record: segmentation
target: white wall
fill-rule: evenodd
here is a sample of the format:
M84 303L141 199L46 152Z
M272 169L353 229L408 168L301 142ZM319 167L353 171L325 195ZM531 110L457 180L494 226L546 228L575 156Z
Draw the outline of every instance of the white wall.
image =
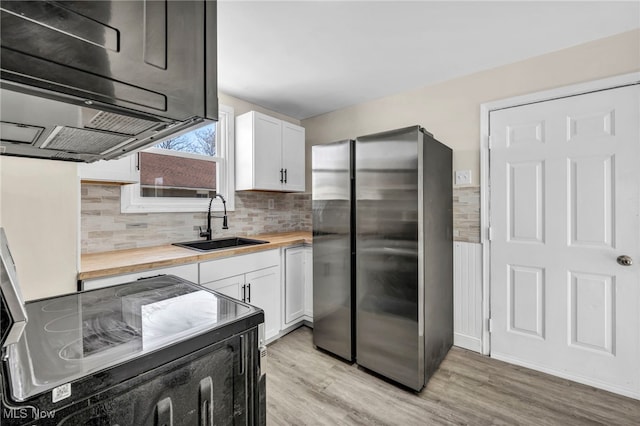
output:
M24 299L31 300L76 291L78 248L79 192L79 182L76 163L0 156L0 226L5 228L14 259L16 263L19 283Z
M397 128L418 124L423 126L439 140L454 150L454 170L472 170L472 184L479 185L479 168L480 126L479 107L482 103L553 88L632 72L640 70L640 29L603 39L437 84L371 101L301 121L306 130L307 154L307 191L310 191L311 169L310 146Z
M252 103L218 92L219 103L225 105L230 106L234 108L234 114L237 116L253 110L297 125L300 125L300 120L281 114Z

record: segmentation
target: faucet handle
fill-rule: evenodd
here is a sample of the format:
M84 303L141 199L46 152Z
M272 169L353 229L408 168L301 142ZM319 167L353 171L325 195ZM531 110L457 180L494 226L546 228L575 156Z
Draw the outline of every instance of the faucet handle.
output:
M210 232L206 231L203 231L201 226L199 226L199 233L200 237L204 237L208 239L211 237Z

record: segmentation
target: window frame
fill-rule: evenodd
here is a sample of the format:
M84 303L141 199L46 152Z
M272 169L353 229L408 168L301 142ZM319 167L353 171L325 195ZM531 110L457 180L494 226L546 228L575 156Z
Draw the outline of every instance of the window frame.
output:
M217 192L225 197L227 211L235 211L235 178L234 167L235 163L234 152L235 130L234 125L235 119L233 107L219 104L219 118L217 123L216 138L220 138L217 147L221 152L215 157L208 157L195 155L181 152L180 156L203 159L209 159L216 162L220 179L217 183ZM210 198L164 197L141 197L141 186L139 182L134 184L125 185L121 186L121 213L128 213L191 212L200 212L207 211ZM168 151L152 147L143 151L167 155L171 155ZM220 202L212 204L212 211L222 211L224 205ZM131 161L138 162L138 154L132 155ZM139 163L136 168L139 172Z

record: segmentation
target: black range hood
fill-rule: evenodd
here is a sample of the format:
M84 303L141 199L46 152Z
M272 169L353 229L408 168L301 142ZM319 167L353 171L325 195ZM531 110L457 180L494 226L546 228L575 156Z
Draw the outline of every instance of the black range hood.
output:
M70 1L62 2L32 1L28 2L0 1L0 154L71 161L89 162L120 157L217 119L216 24L216 1Z

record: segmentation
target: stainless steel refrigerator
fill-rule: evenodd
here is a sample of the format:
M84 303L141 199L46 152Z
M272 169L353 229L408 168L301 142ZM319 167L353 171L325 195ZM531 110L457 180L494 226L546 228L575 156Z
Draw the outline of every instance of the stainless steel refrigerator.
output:
M452 151L419 126L405 128L324 145L312 147L312 191L314 250L314 345L410 388L420 390L445 356L453 342Z

